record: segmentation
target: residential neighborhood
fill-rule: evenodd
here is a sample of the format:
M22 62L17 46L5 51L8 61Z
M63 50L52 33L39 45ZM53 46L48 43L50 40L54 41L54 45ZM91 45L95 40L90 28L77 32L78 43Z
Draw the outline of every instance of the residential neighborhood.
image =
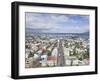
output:
M54 67L59 66L57 67L62 66L80 66L89 65L89 39L80 37L61 35L63 36L59 35L56 35L56 36L49 34L35 35L35 34L33 35L29 34L26 36L25 45L25 67L28 68L45 67Z
M90 16L88 15L76 14L52 13L46 13L40 12L42 13L34 12L25 12L26 21L25 22L25 68L31 68L48 67L60 67L65 66L63 67L74 66L85 66L91 64L89 63L90 61L90 23L89 25Z

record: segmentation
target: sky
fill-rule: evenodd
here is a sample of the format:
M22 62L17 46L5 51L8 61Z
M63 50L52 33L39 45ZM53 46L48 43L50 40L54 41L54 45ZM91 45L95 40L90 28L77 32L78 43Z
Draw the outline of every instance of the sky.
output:
M46 33L80 33L89 32L89 16L87 15L69 14L65 14L49 13L42 13L26 12L25 15L25 24L26 28L34 29L31 31L35 32Z

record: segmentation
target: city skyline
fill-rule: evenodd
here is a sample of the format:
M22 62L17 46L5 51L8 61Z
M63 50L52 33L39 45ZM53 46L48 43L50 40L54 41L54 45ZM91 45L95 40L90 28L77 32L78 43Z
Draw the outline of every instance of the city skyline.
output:
M84 15L70 14L63 14L47 13L40 13L26 12L25 14L26 20L25 18L26 22L26 28L30 29L34 29L31 31L35 32L44 33L80 33L89 32L89 17L88 15Z

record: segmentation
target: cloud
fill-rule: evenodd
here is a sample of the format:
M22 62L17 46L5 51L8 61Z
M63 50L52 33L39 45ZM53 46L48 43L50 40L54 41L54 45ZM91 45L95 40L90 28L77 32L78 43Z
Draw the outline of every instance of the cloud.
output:
M30 28L39 30L39 32L41 28L42 30L42 32L46 33L50 32L48 33L80 33L84 32L89 31L89 16L77 15L73 15L69 14L71 15L65 14L57 14L43 13L30 13L30 12L28 13L27 11L26 16L26 28Z

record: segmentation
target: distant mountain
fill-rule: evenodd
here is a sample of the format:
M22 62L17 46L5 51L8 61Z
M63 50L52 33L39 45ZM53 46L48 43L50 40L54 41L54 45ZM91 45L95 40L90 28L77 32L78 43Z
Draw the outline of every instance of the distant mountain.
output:
M47 34L42 31L47 30L45 29L37 29L29 28L25 28L25 32L30 33L38 33ZM50 34L68 34L81 35L89 35L89 30L88 32L80 33L66 33L68 32L64 33L47 33Z
M89 31L87 32L82 33L82 34L89 35Z

